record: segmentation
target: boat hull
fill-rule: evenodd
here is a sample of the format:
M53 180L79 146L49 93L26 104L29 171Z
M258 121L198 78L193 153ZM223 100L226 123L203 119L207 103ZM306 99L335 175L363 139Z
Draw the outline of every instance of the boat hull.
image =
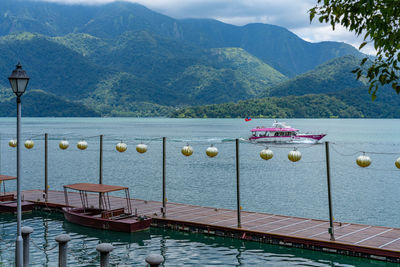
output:
M17 213L17 200L13 200L15 201L6 201L0 202L0 213ZM21 201L21 209L22 213L31 212L34 208L35 204L31 202L25 201Z
M316 143L322 139L325 135L326 134L316 134L314 135L306 135L286 136L253 136L248 139L252 142L263 143Z
M77 208L73 209L63 208L64 217L69 222L93 228L122 232L128 232L128 233L140 231L145 230L149 228L152 220L151 218L147 218L141 219L139 217L133 216L125 218L117 219L106 219L99 217L92 216L82 212L84 210Z

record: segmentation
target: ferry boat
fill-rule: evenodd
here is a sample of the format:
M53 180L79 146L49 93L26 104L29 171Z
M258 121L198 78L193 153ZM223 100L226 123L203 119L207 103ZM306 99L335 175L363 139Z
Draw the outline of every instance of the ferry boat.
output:
M267 142L278 143L316 143L322 139L327 134L319 134L299 133L299 129L295 129L283 122L279 122L275 121L269 129L263 126L252 129L251 130L252 135L248 138L252 142L262 142L269 143Z

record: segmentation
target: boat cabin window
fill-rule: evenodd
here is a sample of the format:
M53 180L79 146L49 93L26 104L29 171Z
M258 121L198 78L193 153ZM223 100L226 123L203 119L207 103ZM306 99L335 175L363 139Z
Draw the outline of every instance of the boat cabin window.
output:
M277 132L275 132L274 136L279 136L279 133Z

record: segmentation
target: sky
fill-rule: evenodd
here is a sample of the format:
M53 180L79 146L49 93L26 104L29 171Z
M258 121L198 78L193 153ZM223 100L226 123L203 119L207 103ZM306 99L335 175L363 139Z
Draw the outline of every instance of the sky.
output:
M310 42L333 41L344 42L352 45L358 49L363 40L363 37L358 37L354 34L339 26L333 31L330 25L319 23L317 18L310 24L308 10L316 4L317 0L122 0L122 1L139 3L155 11L171 17L179 19L184 18L209 18L216 19L223 22L240 26L250 23L263 23L276 25L284 27L290 30L303 39ZM117 0L40 0L42 1L73 4L106 4ZM371 45L367 45L360 51L367 54L377 54Z

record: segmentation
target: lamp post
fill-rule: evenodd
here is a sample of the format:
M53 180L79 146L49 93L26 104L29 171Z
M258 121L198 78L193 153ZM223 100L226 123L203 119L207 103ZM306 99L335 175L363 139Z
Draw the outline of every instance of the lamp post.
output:
M20 186L21 182L20 177L21 172L20 171L20 132L21 104L21 100L20 98L24 93L26 89L29 79L26 73L22 68L21 64L18 63L12 73L10 77L8 78L13 91L16 95L17 109L17 232L15 258L15 266L22 267L23 263L23 241L21 231L21 197Z

